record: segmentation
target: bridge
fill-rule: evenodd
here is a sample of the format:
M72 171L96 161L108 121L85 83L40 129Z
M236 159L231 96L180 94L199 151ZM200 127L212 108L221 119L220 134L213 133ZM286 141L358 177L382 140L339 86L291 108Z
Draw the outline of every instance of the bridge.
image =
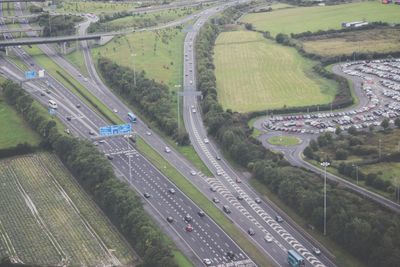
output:
M20 35L20 37L22 37L22 33L33 31L37 32L42 33L43 29L44 28L36 27L34 28L11 28L13 29L4 28L0 29L0 35L7 33L11 33L11 34L15 33L19 33Z
M65 36L51 37L37 37L33 38L9 39L0 41L0 47L4 48L9 46L28 45L40 44L49 43L60 43L72 41L93 40L99 40L103 37L119 35L126 34L126 32L111 32L109 33L96 34L78 35Z
M6 3L21 2L44 2L47 0L0 0L0 3Z

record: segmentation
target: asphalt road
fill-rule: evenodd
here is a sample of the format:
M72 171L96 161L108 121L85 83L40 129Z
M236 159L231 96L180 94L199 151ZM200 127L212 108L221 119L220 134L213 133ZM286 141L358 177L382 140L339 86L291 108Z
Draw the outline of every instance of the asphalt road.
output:
M113 157L112 163L119 177L127 182L141 194L149 193L153 196L144 200L147 209L151 209L153 214L158 216L158 221L165 221L165 217L172 216L175 220L167 226L167 232L172 233L174 239L178 236L181 244L177 244L186 252L190 247L190 260L200 267L203 259L208 258L212 260L214 265L233 262L225 256L227 251L233 251L236 255L234 262L248 266L254 265L248 257L230 238L218 225L206 216L201 218L196 214L200 209L149 162L135 150L133 146L123 137L107 138L103 143L98 143L99 150ZM46 75L46 79L51 85L51 94L42 93L47 86L42 79L23 83L24 88L45 106L50 98L58 102L57 117L71 130L72 134L85 139L97 138L97 131L99 127L108 124L87 106L77 97L51 77ZM23 80L23 73L13 65L1 58L2 71L10 78L17 81ZM13 49L29 67L37 71L41 69L31 57L18 48ZM187 213L192 217L193 232L184 231L187 223L182 220ZM167 191L172 188L176 191L173 195ZM93 131L96 135L90 135L88 131ZM67 120L68 116L72 120Z
M298 231L299 227L294 227L288 223L279 224L273 218L279 213L269 204L264 202L260 204L255 203L254 199L258 198L257 194L247 183L245 179L231 168L227 161L222 158L222 155L216 144L211 140L206 141L207 135L201 116L201 109L197 97L192 94L196 89L195 60L194 42L199 30L209 17L219 12L219 8L213 8L202 14L196 22L191 32L188 33L185 39L184 50L184 91L186 94L184 97L184 107L183 111L185 126L190 136L191 141L197 152L203 161L215 175L215 178L209 178L207 181L211 186L216 187L218 192L227 200L229 204L240 216L235 216L235 222L243 228L248 227L255 229L257 235L253 236L253 241L274 260L275 263L282 266L286 265L287 249L296 249L306 260L306 266L334 266L334 263L324 255L317 257L312 254L311 251L313 245L308 238ZM274 244L268 244L261 238L267 233L271 234L274 238ZM242 201L237 200L238 195L243 197ZM222 160L216 160L216 155L220 156ZM240 183L236 182L239 180L243 181Z
M266 134L260 135L258 138L263 144L267 148L277 151L282 152L287 160L293 165L307 169L321 175L323 177L324 171L304 160L302 153L303 151L308 145L311 139L315 139L319 135L290 134L273 131L270 131ZM327 179L337 182L359 194L370 199L371 200L397 213L400 213L400 205L393 201L373 192L345 179L328 172L327 175ZM358 109L369 104L369 100L362 92L361 84L362 80L361 78L349 75L343 73L339 65L335 65L332 69L335 74L340 75L352 81L355 91L356 96L359 100L358 105L341 110L342 111L346 111ZM291 135L303 140L299 145L288 147L274 146L268 143L266 140L272 136L277 136L282 135ZM260 130L264 130L262 123L266 118L261 118L255 122L254 127Z

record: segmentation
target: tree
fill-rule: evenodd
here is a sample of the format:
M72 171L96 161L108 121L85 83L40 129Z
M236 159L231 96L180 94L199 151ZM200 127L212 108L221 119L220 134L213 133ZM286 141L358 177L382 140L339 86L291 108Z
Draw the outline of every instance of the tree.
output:
M395 126L399 128L400 128L400 118L396 118L394 122Z
M336 135L340 135L342 131L341 127L339 126L337 126L335 132Z
M303 153L307 158L312 159L314 158L314 154L313 150L309 147L311 146L307 146L304 150Z
M342 149L338 149L335 154L336 161L337 160L343 160L347 159L348 156L348 152L346 150Z
M381 123L381 127L385 130L387 130L387 129L389 126L389 121L386 117Z
M357 129L353 126L352 126L348 129L348 133L352 135L357 135L358 133Z
M253 30L253 25L250 23L246 23L245 26L246 29L249 30Z

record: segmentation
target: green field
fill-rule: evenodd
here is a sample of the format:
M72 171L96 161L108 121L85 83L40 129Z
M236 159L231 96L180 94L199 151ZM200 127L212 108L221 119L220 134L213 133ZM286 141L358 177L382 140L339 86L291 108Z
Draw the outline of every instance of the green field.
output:
M115 2L114 3L87 1L89 2L81 1L63 1L62 5L57 10L58 12L77 13L94 13L99 14L105 12L114 12L127 11L133 9L139 5L133 2L125 2L121 3Z
M241 20L242 22L251 23L259 30L268 31L273 35L280 33L298 33L308 31L314 32L318 30L337 29L341 29L341 22L361 21L365 20L370 22L377 21L382 21L392 23L400 23L400 5L384 5L378 1L371 1L367 2L362 2L339 5L327 6L300 7L296 8L283 9L271 12L246 14Z
M0 249L0 258L10 256L27 264L52 265L60 264L64 260L68 260L68 265L78 266L113 265L123 265L132 264L136 257L128 244L101 212L90 198L79 186L55 155L48 153L37 153L0 161Z
M280 146L291 146L296 145L300 143L300 139L296 137L290 136L274 136L272 137L271 137L267 140L269 144Z
M25 143L25 142L34 146L39 144L40 140L39 136L34 132L30 128L12 107L6 104L1 94L1 88L0 90L0 149L13 147L20 143Z
M247 31L235 31L233 32L224 32L219 35L216 41L214 61L216 68L218 98L224 109L230 109L241 112L245 112L269 109L277 109L285 107L303 106L329 103L334 97L336 90L336 85L331 81L321 78L312 72L313 61L303 58L295 49L279 45L262 37L259 33Z
M92 54L95 61L101 56L109 58L119 64L133 69L135 67L136 71L143 70L146 72L146 76L169 86L171 90L175 91L180 89L174 86L182 84L183 38L184 40L184 33L177 29L165 29L152 32L142 32L130 34L125 37L115 38L105 45L92 49ZM130 45L132 49L128 46Z
M176 20L180 18L188 16L196 11L201 9L200 7L194 8L187 8L171 9L148 13L135 14L100 24L102 25L99 31L114 31L121 30L132 27L136 29L141 28L152 27L152 26L164 24L168 22Z
M400 41L400 28L382 28L380 29L375 29L333 34L317 38L319 36L308 38L300 39L306 52L317 54L324 56L350 55L354 52L359 53L372 53L370 52L387 53L400 51L399 41Z

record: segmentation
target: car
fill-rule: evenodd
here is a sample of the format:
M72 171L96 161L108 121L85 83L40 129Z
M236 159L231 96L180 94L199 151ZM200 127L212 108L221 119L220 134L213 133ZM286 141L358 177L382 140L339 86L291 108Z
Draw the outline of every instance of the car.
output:
M206 266L210 266L212 263L212 261L210 259L206 258L202 260L204 261L203 262Z
M98 146L98 142L93 142L93 145Z
M199 210L197 214L201 217L204 217L205 215L204 211L200 210L200 212Z
M40 90L40 95L43 96L45 96L45 92L41 91Z
M118 110L114 108L113 111L114 113L118 113Z
M281 216L277 215L276 214L275 219L278 223L280 223L284 222L284 221Z
M84 81L87 82L88 80L88 78L84 78Z
M231 212L231 211L227 205L224 205L223 208L224 212L228 214L232 213Z
M272 236L271 235L267 233L264 237L264 239L267 243L271 243L273 240Z
M70 129L66 128L65 131L67 134L70 134Z
M194 107L192 110L192 113L196 113L196 109Z
M197 174L196 171L192 170L191 169L190 173L193 177L194 176Z
M107 159L112 160L113 160L113 156L111 155L107 155Z
M190 84L193 84L193 82L194 81L190 80Z
M66 117L67 121L71 121L72 117L71 119L71 116L68 116Z
M153 134L149 131L147 131L146 134L147 136L151 136Z
M187 232L192 232L193 230L193 226L191 224L187 224L187 227L186 225L185 229Z
M212 192L216 192L218 190L214 187L210 187L210 189Z
M237 200L243 200L243 196L239 195L237 196Z
M170 223L172 223L174 221L173 217L169 216L165 219Z
M242 182L240 178L236 178L236 183L241 183Z
M222 171L217 171L217 175L220 176L222 175Z
M207 138L205 138L204 141L205 144L208 144L209 143L209 139Z
M175 189L171 188L167 190L169 191L168 192L171 194L175 194Z
M48 89L46 89L46 93L49 94L51 94L51 91Z
M172 150L168 147L165 147L164 151L167 153L170 153L171 151Z
M192 221L192 217L188 214L186 214L184 218L185 221L187 222L191 222Z
M248 231L247 231L250 236L256 235L255 234L255 232L253 228L249 228Z
M89 130L89 135L95 135L95 132L91 130Z
M261 202L261 199L257 198L253 200L258 204L262 203Z
M105 140L100 140L99 143L101 144L105 143Z
M80 104L76 104L77 109L78 108L81 108L81 105Z
M315 255L319 256L321 253L320 249L319 249L315 247L313 247L312 250Z
M232 259L231 260L235 258L235 253L232 251L228 251L226 254L228 258Z
M150 198L151 196L149 193L145 192L144 195L145 198Z
M216 159L219 160L221 160L221 157L218 155L216 155Z
M219 203L220 202L218 198L217 197L213 197L213 199L212 199L214 203Z

